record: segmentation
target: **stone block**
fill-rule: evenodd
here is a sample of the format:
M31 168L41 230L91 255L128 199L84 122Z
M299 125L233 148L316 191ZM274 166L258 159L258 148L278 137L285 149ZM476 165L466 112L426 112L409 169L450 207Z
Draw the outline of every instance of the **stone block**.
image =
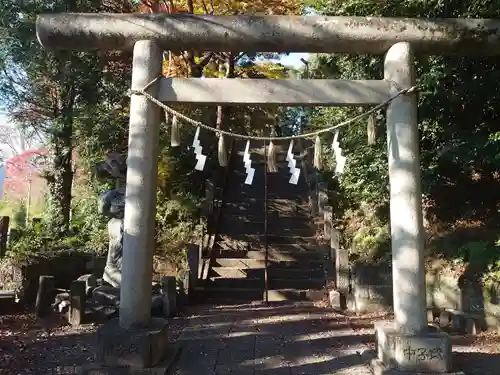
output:
M354 296L351 294L347 294L346 297L346 306L348 311L354 313L356 313L356 302Z
M336 286L339 291L344 292L348 292L350 288L349 264L348 255L348 251L339 247L335 252L336 258L335 262L336 272ZM333 237L333 231L332 233L332 239Z
M86 282L82 280L76 280L71 283L70 290L70 325L77 326L83 323L85 319L85 314L86 290Z
M391 369L416 373L449 373L451 370L452 346L450 336L431 327L423 332L415 334L404 333L395 328L394 322L375 322L377 345L378 359L387 369Z
M324 234L325 238L331 238L331 234L333 217L333 210L332 206L325 206L324 209ZM331 258L334 259L334 257Z
M79 375L164 375L170 373L173 364L175 364L179 357L180 349L178 345L169 345L163 360L157 365L147 368L124 366L108 366L97 363L88 364L80 367L77 373Z
M355 284L353 287L353 294L356 299L370 299L370 296L369 285Z
M361 263L356 263L353 265L352 274L353 282L357 284L364 285L392 285L392 273L389 266L386 264L376 265Z
M55 292L55 277L47 275L43 275L39 277L39 281L37 294L35 306L36 316L41 318L46 316L50 314L53 300Z
M336 310L345 310L347 307L347 303L346 299L344 295L338 291L334 290L330 290L332 291L329 291L329 301L330 307Z
M94 290L97 286L97 278L92 274L81 275L77 280L80 281L84 281L85 283L85 288L87 296L91 296L92 294L93 288Z
M163 311L165 317L170 317L176 314L177 308L177 282L175 277L171 276L165 276L161 279L163 302Z
M386 310L392 306L392 286L384 285L371 285L353 284L353 297L355 301L355 311L358 313L364 313L382 311Z
M135 327L128 329L120 327L118 319L113 319L98 328L97 333L97 349L96 358L98 363L107 366L124 366L136 368L149 368L157 365L163 361L168 349L167 326L167 321L161 318L152 318L148 327Z
M320 215L324 215L325 210L325 206L327 206L328 202L328 187L326 183L325 182L322 182L318 183L318 214Z
M393 300L393 286L391 285L376 284L372 285L369 285L369 291L370 299L373 299L382 301L388 305L386 306L392 306Z
M463 321L463 317L459 314L452 314L451 319L451 327L454 332L460 332L462 331L464 326Z
M316 192L315 191L311 191L311 195L309 198L309 205L311 216L314 217L318 214L318 201L317 197L315 197Z
M371 361L372 371L373 375L434 375L435 373L409 371L398 370L387 366L377 359ZM466 375L463 371L452 371L444 374L448 375Z
M189 296L193 293L190 292L195 289L191 285L191 279L190 270L184 269L179 271L176 281L177 282L176 291L176 301L175 305L177 310L181 306L187 304L189 300Z
M427 309L427 319L428 323L434 323L435 321L435 311L434 313L433 309Z
M383 312L388 310L388 305L383 300L366 298L357 298L353 296L353 304L352 311L358 314L372 313L377 312Z
M195 288L198 281L201 256L201 250L199 244L189 244L187 251L187 260L189 271L189 279L190 277L189 284L190 288ZM188 295L189 293L191 291L188 291Z
M120 299L120 289L110 286L104 285L98 287L93 290L92 294L92 298L99 303L105 305L109 305L118 306Z
M441 327L445 327L448 326L451 320L451 317L449 312L447 311L443 311L440 313L439 320L439 324Z
M478 331L478 328L475 320L471 318L470 318L466 320L465 329L466 334L469 335L476 335Z

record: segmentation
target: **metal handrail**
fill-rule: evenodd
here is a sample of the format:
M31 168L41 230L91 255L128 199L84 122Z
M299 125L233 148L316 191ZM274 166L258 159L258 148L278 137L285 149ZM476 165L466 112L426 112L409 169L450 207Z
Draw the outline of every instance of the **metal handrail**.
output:
M206 246L206 254L204 262L204 269L206 277L202 280L205 287L208 279L208 272L215 260L213 250L215 244L215 240L219 229L219 224L224 198L227 188L228 177L231 172L231 170L234 166L234 154L236 149L233 141L228 145L229 153L229 161L228 165L225 169L222 176L220 176L214 180L214 195L210 203L212 207L211 214L211 224L207 231L208 238Z
M268 277L268 262L269 258L268 249L268 196L267 165L267 145L265 140L264 143L264 237L265 259L264 283L265 283L264 299L267 304L269 304L269 295L268 290L269 292Z

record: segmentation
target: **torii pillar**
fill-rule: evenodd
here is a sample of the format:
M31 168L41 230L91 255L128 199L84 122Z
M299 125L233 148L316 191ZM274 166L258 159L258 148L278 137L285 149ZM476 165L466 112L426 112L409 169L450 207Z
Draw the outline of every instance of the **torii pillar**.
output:
M153 14L57 14L39 16L36 25L38 41L47 48L81 51L92 50L134 50L132 88L142 88L160 73L162 49L225 52L304 52L366 54L386 55L384 81L287 80L237 80L161 79L149 88L149 92L161 101L210 104L275 105L372 105L382 103L401 89L411 88L414 83L413 53L476 55L500 55L500 20L468 19L444 19L439 20L350 17L208 16ZM421 190L416 93L406 93L393 100L387 111L387 122L391 207L391 225L395 321L377 325L378 359L374 364L376 374L447 372L451 369L451 343L447 335L428 329L426 318ZM99 328L98 360L108 366L99 370L104 374L112 365L124 365L137 368L161 367L167 351L166 324L163 319L152 319L150 315L156 179L156 160L160 109L135 93L131 101L127 182L124 228L124 240L120 318Z

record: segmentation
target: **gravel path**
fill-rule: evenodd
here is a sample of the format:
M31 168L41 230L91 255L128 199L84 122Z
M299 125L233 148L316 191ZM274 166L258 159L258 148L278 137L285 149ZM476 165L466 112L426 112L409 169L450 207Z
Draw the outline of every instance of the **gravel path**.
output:
M379 314L346 317L321 308L298 304L268 307L264 305L216 306L202 306L188 309L182 316L170 320L170 342L183 342L183 351L174 374L179 375L223 375L234 373L245 375L288 375L294 374L316 375L336 374L371 375L366 365L366 357L359 355L368 348L374 348L372 323L385 317ZM95 325L87 325L74 329L56 316L36 322L33 314L25 313L0 316L0 375L25 375L74 374L75 367L92 362ZM500 367L500 334L485 333L472 337L453 336L454 352L453 364L469 375L498 375Z

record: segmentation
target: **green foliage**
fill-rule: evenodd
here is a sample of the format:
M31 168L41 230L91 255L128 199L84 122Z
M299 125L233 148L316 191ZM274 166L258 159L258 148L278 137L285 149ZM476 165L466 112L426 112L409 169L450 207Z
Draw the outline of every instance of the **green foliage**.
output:
M390 255L390 238L389 227L387 223L379 219L375 212L366 205L362 209L354 211L350 210L346 212L346 218L348 218L349 226L344 227L344 239L347 243L345 244L351 249L350 254L350 259L358 262L375 263L387 260Z
M456 258L468 264L468 271L480 275L484 284L496 283L500 283L500 239L495 242L496 243L484 241L475 241L467 242L458 248Z
M50 51L43 48L34 37L35 33L35 21L38 14L48 12L94 12L99 10L101 3L93 0L75 2L30 0L21 2L9 0L0 0L0 6L2 45L0 49L0 97L12 116L28 133L41 134L49 144L51 167L46 170L44 175L49 186L48 209L51 230L58 234L68 229L71 203L73 133L78 110L103 100L99 93L101 67L98 53L79 53L63 51Z
M85 237L78 234L58 238L51 235L43 225L31 227L20 229L19 236L17 240L13 242L6 255L18 264L29 264L36 258L45 257L50 258L58 254L79 251L86 251L90 250L86 248Z
M187 244L201 234L194 231L196 230L197 205L198 198L191 195L181 196L179 195L172 199L160 201L157 207L156 249L155 255L159 256L167 261L178 269L180 269L185 265Z
M26 212L26 208L22 200L12 200L7 197L3 197L3 198L0 202L0 216L9 216L11 220L10 225L12 227L23 227L25 224Z
M24 203L25 202L20 201L13 211L12 216L12 226L17 227L15 228L24 227L26 224L26 207Z
M90 185L83 185L75 189L75 198L73 202L71 229L59 236L54 235L52 228L46 223L53 217L49 215L41 215L42 223L36 226L24 227L25 209L23 205L20 213L22 225L17 226L19 230L18 239L12 242L8 255L17 261L24 263L28 263L36 257L45 257L49 258L61 253L78 252L102 255L108 250L108 237L106 225L106 219L99 214L97 208L97 199L98 187Z
M483 228L498 228L500 217L498 202L500 198L500 134L498 126L498 113L500 98L498 85L490 84L500 79L500 57L471 57L417 56L416 65L417 82L423 90L419 95L419 121L423 194L432 204L427 210L429 229L438 234L441 227L451 227L458 231L460 226L472 222ZM348 158L344 174L332 194L331 201L342 200L346 203L338 208L337 214L357 244L368 252L386 236L382 226L364 223L367 227L356 233L351 227L358 229L357 216L350 213L360 210L365 203L373 208L387 206L389 187L384 113L377 115L377 142L375 146L367 146L366 122L359 122L341 130L340 144ZM423 1L377 0L306 0L306 4L326 15L347 16L422 17L438 18L455 17L477 17L498 18L500 14L500 3L471 0L449 2L438 0ZM340 54L317 54L310 60L310 75L315 78L376 79L383 77L383 56L348 56ZM469 267L488 271L485 275L496 275L500 253L487 237L464 240L458 245L447 237L440 242L441 246L453 249L445 255L452 260L470 262ZM323 108L316 112L311 121L311 128L322 128L345 120L359 113L358 108ZM382 215L381 220L385 225L388 219ZM334 164L332 160L326 160L331 168ZM329 145L332 139L325 139Z

